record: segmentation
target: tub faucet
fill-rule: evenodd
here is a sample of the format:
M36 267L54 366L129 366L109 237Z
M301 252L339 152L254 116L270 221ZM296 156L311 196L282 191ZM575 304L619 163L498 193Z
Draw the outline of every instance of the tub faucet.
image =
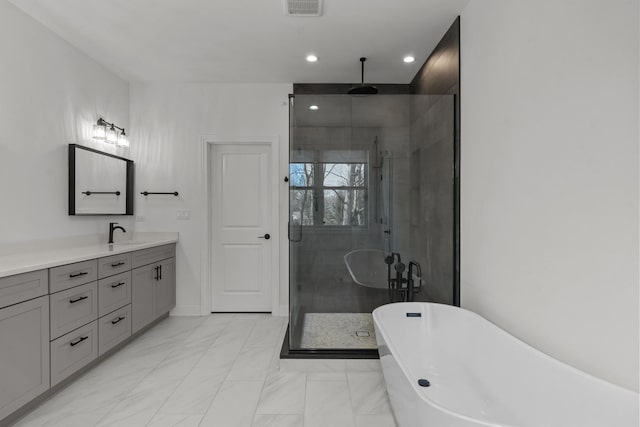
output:
M407 290L406 301L410 302L414 300L414 293L419 291L421 287L422 276L420 264L415 261L410 261L408 265ZM417 288L414 288L414 268L417 276L420 282Z
M119 223L111 222L109 224L109 238L108 242L109 244L113 244L113 237L114 231L118 229L124 232L126 232L126 231L123 227L119 226L116 225Z
M395 282L396 290L400 295L400 300L404 300L403 296L404 292L403 287L404 283L407 283L405 277L404 279L403 274L406 268L405 264L399 260L394 266L396 273L396 277Z
M401 262L401 258L400 253L392 252L384 258L387 265L387 276L389 295L390 302L395 302L395 295L397 291L401 286L402 280L398 281L398 277L402 278L402 272L397 272L400 267L403 272L404 266ZM396 278L392 278L391 266L393 265L396 258L397 258L399 264L395 264L394 268L396 271ZM402 268L398 265L402 265Z
M397 256L398 263L399 262L401 262L401 257L399 253L394 252L390 252L385 258L385 263L388 265L392 265Z

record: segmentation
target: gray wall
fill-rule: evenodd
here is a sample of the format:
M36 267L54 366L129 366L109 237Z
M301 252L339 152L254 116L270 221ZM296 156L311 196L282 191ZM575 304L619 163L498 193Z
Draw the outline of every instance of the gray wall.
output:
M415 299L450 304L454 303L453 275L454 271L454 198L453 185L454 99L450 94L440 96L420 96L412 97L410 151L411 158L410 171L410 243L411 253L421 265L425 288Z

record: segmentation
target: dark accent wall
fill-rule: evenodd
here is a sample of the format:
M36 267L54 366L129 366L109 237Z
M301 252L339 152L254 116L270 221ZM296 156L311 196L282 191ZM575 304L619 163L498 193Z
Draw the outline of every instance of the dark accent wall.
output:
M457 17L413 79L410 84L411 94L433 94L437 95L448 94L459 95L460 83L460 17Z
M452 177L453 163L455 104L453 95L414 95L411 101L411 118L409 148L410 236L410 257L419 262L425 287L422 291L414 296L416 301L426 301L454 305L454 276L455 266L453 230L455 230L453 181Z
M293 88L293 93L298 95L307 94L339 95L342 94L346 95L349 90L350 89L359 83L351 84L315 83L294 83ZM378 94L384 94L388 95L399 94L407 94L411 93L410 85L406 84L374 84L378 89Z
M460 306L460 133L460 96L461 92L460 83L460 17L458 16L410 83L411 94L438 95L454 95L455 104L454 109L455 119L454 126L453 167L453 192L454 230L452 230L454 239L453 259L454 271L453 295L454 305Z

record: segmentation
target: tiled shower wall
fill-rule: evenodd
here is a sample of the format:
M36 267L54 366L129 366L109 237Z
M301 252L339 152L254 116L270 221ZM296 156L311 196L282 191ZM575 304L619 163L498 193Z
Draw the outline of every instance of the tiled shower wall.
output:
M410 252L421 265L425 289L416 296L416 300L453 304L454 240L454 185L453 181L454 137L454 99L452 95L432 96L416 96L411 98L410 177Z

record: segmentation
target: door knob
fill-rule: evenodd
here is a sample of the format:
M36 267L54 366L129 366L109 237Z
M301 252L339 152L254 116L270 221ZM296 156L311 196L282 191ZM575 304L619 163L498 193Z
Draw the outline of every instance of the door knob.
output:
M266 233L268 234L266 234L263 236L259 236L259 238L269 240L271 236L269 235L271 234Z

